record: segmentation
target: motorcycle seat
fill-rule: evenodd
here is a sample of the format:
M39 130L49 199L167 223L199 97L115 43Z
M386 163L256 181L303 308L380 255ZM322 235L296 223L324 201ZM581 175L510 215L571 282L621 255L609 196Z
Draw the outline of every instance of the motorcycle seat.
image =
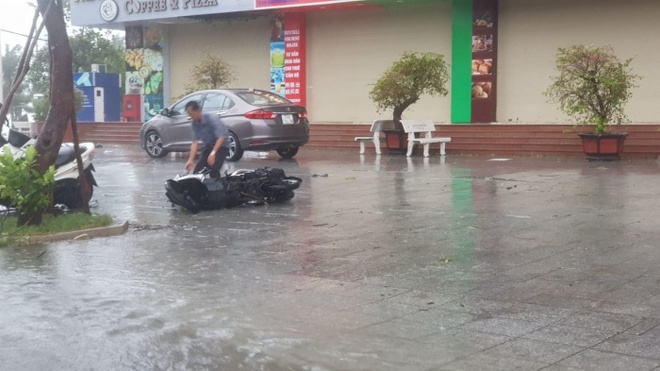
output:
M65 164L70 162L75 161L75 152L73 148L69 146L61 146L54 164L56 169Z

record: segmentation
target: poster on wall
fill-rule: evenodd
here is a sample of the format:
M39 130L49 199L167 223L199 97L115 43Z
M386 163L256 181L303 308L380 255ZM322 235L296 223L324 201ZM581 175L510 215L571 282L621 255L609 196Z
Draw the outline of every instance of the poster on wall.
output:
M471 71L472 75L471 92L472 103L471 122L476 123L488 123L496 121L496 109L497 43L498 0L473 0L472 45L472 61Z
M162 29L158 27L126 26L126 50L125 58L126 64L125 87L125 94L142 95L142 115L144 120L148 120L158 114L163 107L163 65L164 61L163 54L164 41Z
M271 23L270 50L270 87L271 91L284 97L296 104L305 105L306 97L306 85L305 28L305 19L303 14L293 13L289 13L274 17Z

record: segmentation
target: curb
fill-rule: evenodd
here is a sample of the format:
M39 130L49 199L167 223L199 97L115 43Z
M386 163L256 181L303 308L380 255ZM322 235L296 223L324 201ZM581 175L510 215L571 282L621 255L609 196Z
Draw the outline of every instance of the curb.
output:
M124 223L112 225L107 227L102 227L54 234L50 235L30 236L27 237L27 243L44 243L61 241L66 240L84 240L97 237L106 237L119 235L125 233L128 229L129 224L126 220Z

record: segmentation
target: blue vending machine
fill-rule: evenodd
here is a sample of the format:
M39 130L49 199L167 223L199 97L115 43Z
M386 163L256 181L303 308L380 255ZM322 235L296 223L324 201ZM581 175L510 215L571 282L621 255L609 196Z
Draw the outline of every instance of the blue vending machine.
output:
M78 112L77 119L78 122L120 122L121 100L120 90L121 80L119 74L110 73L84 72L84 73L74 73L74 86L82 92L83 98L82 110Z

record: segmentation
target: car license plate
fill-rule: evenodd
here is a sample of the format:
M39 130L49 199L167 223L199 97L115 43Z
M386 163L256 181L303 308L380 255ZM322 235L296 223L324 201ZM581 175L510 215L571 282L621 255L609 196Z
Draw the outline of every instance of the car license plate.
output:
M286 125L294 124L294 120L293 115L289 114L283 114L282 117L282 122L285 126Z

